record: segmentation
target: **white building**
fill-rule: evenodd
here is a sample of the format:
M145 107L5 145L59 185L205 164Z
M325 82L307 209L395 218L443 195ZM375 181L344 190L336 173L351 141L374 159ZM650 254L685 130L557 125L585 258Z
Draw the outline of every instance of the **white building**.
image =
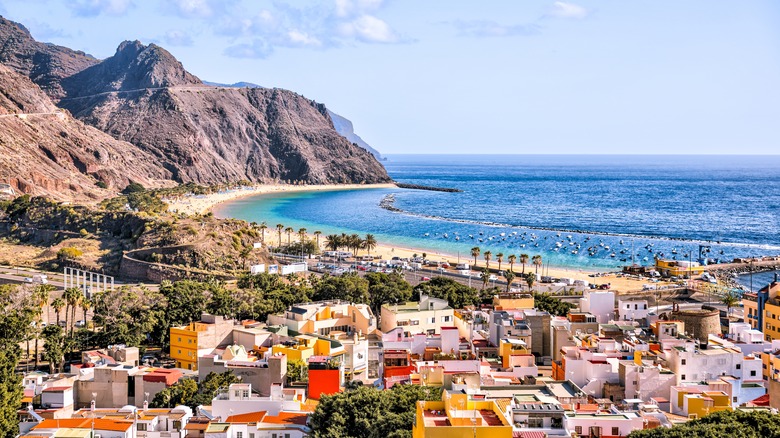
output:
M410 302L403 304L386 304L381 307L380 331L387 332L397 327L402 327L408 335L421 334L440 334L442 326L454 326L454 311L445 300L422 295L419 302Z
M644 319L646 319L650 311L647 300L618 300L618 318L622 321L634 321Z
M589 313L595 316L598 323L607 323L615 318L615 296L613 291L596 291L586 290L583 297L580 300L580 311Z

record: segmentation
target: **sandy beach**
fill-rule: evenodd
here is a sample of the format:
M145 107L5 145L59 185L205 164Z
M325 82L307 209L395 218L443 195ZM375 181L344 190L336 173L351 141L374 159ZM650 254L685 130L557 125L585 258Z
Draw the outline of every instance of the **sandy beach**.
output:
M300 185L272 184L243 187L231 190L206 195L188 196L176 199L163 199L169 206L168 211L175 213L181 213L189 215L204 214L216 206L224 202L255 195L272 193L285 192L323 191L338 190L348 190L382 188L396 188L394 184L339 184L317 185Z
M207 195L189 196L176 199L165 200L169 206L169 211L191 215L207 213L217 206L225 202L249 196L283 192L323 191L336 190L348 190L378 188L395 188L395 184L362 184L294 185L274 184L245 187ZM474 266L474 258L467 254L446 254L424 249L399 247L385 242L379 242L376 248L370 254L386 260L396 257L408 258L425 253L428 260L446 261L452 265L459 263L470 263L474 271L485 267L484 257L480 254ZM594 269L572 268L545 265L539 268L539 272L557 278L568 278L588 281L592 283L610 283L613 289L625 291L641 289L644 281L609 274L594 279L589 275L605 271ZM528 272L536 272L536 267L529 262L523 267L518 261L514 265L514 271L519 274L524 270ZM508 270L509 266L507 253L501 266L502 270ZM497 269L499 265L495 257L490 263L491 268ZM324 251L324 236L320 236L320 245ZM266 230L266 239L273 236L271 230ZM314 234L308 233L308 238L316 240ZM367 254L366 250L361 250L359 255ZM520 283L519 277L516 282Z

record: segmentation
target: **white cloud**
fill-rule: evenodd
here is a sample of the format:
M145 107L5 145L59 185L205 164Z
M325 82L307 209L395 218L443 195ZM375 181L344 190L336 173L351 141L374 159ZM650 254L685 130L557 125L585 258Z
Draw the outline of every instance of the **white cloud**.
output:
M267 58L273 51L273 47L271 46L265 41L261 39L256 39L246 44L239 44L228 47L225 51L225 54L232 57L241 58Z
M322 46L322 42L317 38L309 35L309 34L296 30L290 30L287 35L289 41L293 46L314 47L318 47Z
M173 2L180 13L185 16L192 17L194 16L199 17L210 17L213 13L212 8L206 0L176 0Z
M579 5L572 3L561 1L556 1L553 5L549 15L554 17L561 18L583 19L589 15L589 11L585 8Z
M124 15L133 4L132 0L76 0L72 1L66 2L67 7L71 9L75 15L82 16L115 15L115 16Z
M374 16L368 15L363 15L349 22L340 24L340 31L343 36L352 37L364 42L381 43L392 43L397 42L401 39L398 36L386 22Z
M375 11L381 7L383 3L383 0L335 0L335 10L336 16L343 18L356 16Z
M191 36L187 33L183 31L179 30L170 30L161 38L166 44L174 46L192 46L194 42Z
M502 25L493 21L483 20L474 20L470 21L458 21L454 23L459 35L463 36L482 37L498 37L521 36L527 36L539 34L541 29L539 25L535 24Z
M54 28L47 23L38 21L39 20L26 20L25 25L30 31L34 38L40 41L49 41L53 38L70 38L72 35L59 28Z

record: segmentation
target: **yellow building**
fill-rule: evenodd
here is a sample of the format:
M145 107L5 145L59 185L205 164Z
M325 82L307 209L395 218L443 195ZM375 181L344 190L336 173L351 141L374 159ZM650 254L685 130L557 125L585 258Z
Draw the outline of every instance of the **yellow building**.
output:
M297 360L301 360L305 362L312 356L327 356L336 357L344 355L345 351L343 347L340 343L335 344L332 340L309 335L299 335L294 338L296 345L291 343L274 345L271 349L273 354L282 353L287 356L288 361Z
M715 412L722 411L729 411L733 409L731 405L729 395L721 391L706 391L700 394L683 394L684 402L687 406L687 413L689 418L700 418Z
M771 299L764 304L763 326L762 331L764 334L765 341L771 341L776 339L780 339L780 302L776 299Z
M176 367L197 371L198 357L210 354L218 347L229 345L232 340L233 320L214 315L204 314L199 322L193 322L186 326L170 327L170 357L176 361Z
M506 419L497 402L493 400L471 400L468 394L451 393L444 391L442 395L442 401L418 401L416 408L416 415L413 427L413 438L511 438L513 433L511 424Z
M706 269L697 262L692 262L673 260L656 259L655 267L658 272L667 277L675 276L678 277L686 277L693 278L694 276L701 275Z
M495 310L526 310L533 309L535 304L533 296L526 293L505 293L494 296L493 303Z
M499 354L502 359L502 368L510 368L515 365L516 360L512 360L514 356L533 356L530 350L528 350L526 342L520 339L508 338L500 339Z
M776 381L780 380L780 353L776 352L762 352L760 356L762 361L763 377L764 380L769 380L771 379Z

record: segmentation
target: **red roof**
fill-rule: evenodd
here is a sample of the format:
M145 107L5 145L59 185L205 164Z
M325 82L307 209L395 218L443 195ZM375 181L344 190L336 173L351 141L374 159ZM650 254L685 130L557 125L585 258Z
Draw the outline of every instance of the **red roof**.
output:
M770 404L770 398L769 394L765 394L749 402L749 405L758 406L769 406Z
M149 382L161 382L166 384L166 386L170 386L177 382L183 375L181 371L177 369L163 369L159 368L143 376L143 380Z
M248 413L229 416L226 420L227 423L254 423L261 422L265 416L267 412L265 411L254 412Z
M547 436L544 432L534 431L514 431L513 434L513 438L547 438Z
M68 390L72 390L73 388L69 386L57 386L55 387L50 387L43 390L43 392L62 392Z
M267 416L263 419L263 423L280 424L286 424L290 425L294 424L299 425L306 425L308 416L306 413L281 412L276 416Z
M100 418L93 419L87 418L66 418L62 419L46 419L37 425L33 427L33 430L44 429L74 428L81 429L90 429L94 426L95 430L117 431L124 432L131 428L134 423L130 420L115 420Z

